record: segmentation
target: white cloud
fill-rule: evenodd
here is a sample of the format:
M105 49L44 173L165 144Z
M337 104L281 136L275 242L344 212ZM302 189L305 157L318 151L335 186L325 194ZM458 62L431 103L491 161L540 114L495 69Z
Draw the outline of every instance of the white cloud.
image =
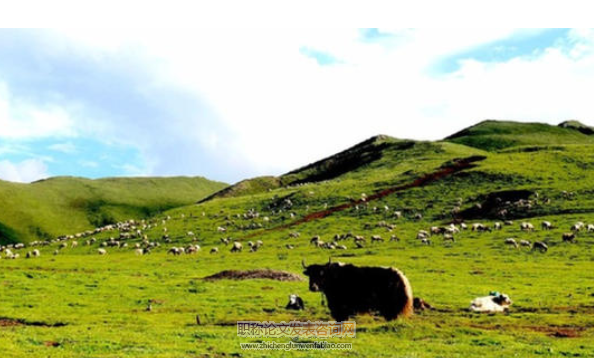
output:
M464 59L455 73L437 75L429 70L432 65L446 58L498 40L533 35L529 30L416 30L380 29L392 36L372 41L363 41L358 31L326 30L120 30L67 30L54 35L54 41L68 43L68 49L100 62L116 62L120 59L131 68L142 67L147 71L136 89L146 97L146 102L162 104L167 100L154 94L173 89L189 94L208 109L198 113L181 109L170 113L167 121L158 122L145 118L112 117L108 108L103 116L85 118L84 126L73 120L76 110L45 105L38 108L45 116L36 113L29 104L11 100L8 90L0 91L0 125L6 124L8 136L75 135L90 126L98 136L128 143L141 148L149 171L132 165L124 171L135 174L166 174L183 170L186 163L177 162L181 156L200 157L203 161L200 174L224 180L238 180L249 175L278 174L334 153L370 136L381 133L405 138L438 139L486 118L557 122L572 117L594 124L594 112L589 95L594 84L594 36L589 31L573 31L568 41L540 52L495 63ZM335 66L322 66L299 51L303 46L327 53L341 61ZM232 167L233 177L215 177L217 167Z
M15 182L26 183L49 177L47 167L43 161L38 159L29 159L16 163L6 160L0 161L0 179Z
M46 104L34 102L12 96L7 84L0 81L0 138L16 139L27 138L27 139L54 136L71 136L75 134L74 129L74 122L67 110L63 106L55 104Z

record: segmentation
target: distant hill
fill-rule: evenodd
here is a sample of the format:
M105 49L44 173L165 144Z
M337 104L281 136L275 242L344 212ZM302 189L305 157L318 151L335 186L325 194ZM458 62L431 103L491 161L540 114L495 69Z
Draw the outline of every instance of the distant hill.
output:
M576 130L584 134L588 135L592 135L594 134L594 130L591 126L587 126L576 120L569 120L561 123L558 126L562 128L566 128Z
M64 234L88 229L125 219L147 217L166 210L191 203L227 186L227 184L208 180L201 177L137 178L110 178L95 180L72 177L57 177L28 184L0 181L0 242L28 241L41 238L51 238Z
M587 134L589 128L576 121L571 121L565 122L557 126L541 123L524 123L508 121L504 121L486 120L463 130L445 138L446 141L465 145L489 151L494 151L517 146L538 145L579 144L590 144L594 143L594 137Z
M418 199L430 206L446 197L462 193L470 188L481 191L486 199L494 191L522 189L532 191L548 188L550 195L559 195L560 191L587 190L581 186L592 182L594 135L589 135L591 128L576 121L566 121L557 126L540 123L526 123L486 120L436 142L398 139L384 135L375 136L336 154L278 176L265 176L244 180L230 186L202 178L114 178L95 180L67 177L54 178L30 184L19 184L0 181L0 242L27 241L80 231L124 219L149 217L160 212L198 202L210 206L226 205L212 199L229 199L229 205L266 208L279 205L279 200L290 196L294 205L329 205L357 199L363 194L368 194L404 183L408 183L459 159L483 155L486 159L472 168L442 181L445 185L434 192L411 190L409 199L390 203L390 207L397 206L414 212L421 209ZM566 207L539 207L542 213L577 209L567 203ZM580 181L566 177L568 172L581 174ZM477 204L478 197L468 197L468 201ZM589 195L583 204L590 208ZM457 196L449 199L450 203L459 201ZM435 218L444 213L432 213Z
M433 152L453 151L462 154L474 154L471 148L487 151L501 151L517 147L521 150L531 150L525 147L554 146L568 144L594 144L594 130L578 121L566 121L557 126L541 123L528 123L508 121L486 120L445 138L442 142L427 142L399 139L384 135L377 135L343 151L277 177L267 176L243 180L199 201L204 202L219 198L226 198L257 194L283 187L307 183L317 183L322 181L351 176L365 168L376 166L390 166L417 155L419 160ZM460 147L446 146L445 143L460 145Z
M397 147L401 149L408 148L414 146L415 142L410 140L402 140L384 135L377 135L343 151L315 162L289 172L278 177L270 176L258 177L241 181L210 196L202 200L202 202L217 198L233 197L258 193L284 186L318 182L333 179L376 161L382 157L385 149Z

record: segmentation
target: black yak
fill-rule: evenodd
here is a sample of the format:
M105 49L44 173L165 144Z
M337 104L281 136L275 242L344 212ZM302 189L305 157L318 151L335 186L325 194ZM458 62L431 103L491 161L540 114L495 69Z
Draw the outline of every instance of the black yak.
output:
M388 321L395 319L399 316L410 316L413 312L413 299L412 290L407 278L398 270L394 268L370 267L358 267L351 264L333 263L329 261L326 265L306 265L302 263L305 269L304 274L310 277L309 290L315 292L321 291L325 294L332 317L337 321L346 321L349 317L358 313L377 312Z

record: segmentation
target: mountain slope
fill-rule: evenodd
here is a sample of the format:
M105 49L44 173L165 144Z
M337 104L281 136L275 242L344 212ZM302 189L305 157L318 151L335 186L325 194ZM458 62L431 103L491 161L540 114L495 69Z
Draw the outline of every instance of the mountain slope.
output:
M264 190L236 191L218 200L208 200L197 206L172 210L172 215L179 212L212 213L225 212L225 215L214 215L196 228L197 234L206 237L217 237L214 229L220 226L233 227L227 232L234 237L274 237L272 232L287 230L297 225L308 234L331 231L340 232L361 230L361 225L373 226L373 222L391 219L392 210L399 210L405 219L412 220L419 213L427 221L515 219L543 216L594 213L594 191L590 188L594 178L594 143L590 137L573 128L564 128L543 124L486 121L449 138L469 140L474 144L481 143L477 139L490 141L481 146L491 149L494 142L504 150L485 150L457 143L451 139L435 142L399 140L383 136L373 138L336 155L268 181L280 182L276 188L272 186ZM348 170L332 170L328 173L341 173L330 180L315 181L308 178L316 178L335 162L350 152L350 161L357 162L356 154L374 158ZM471 158L481 158L459 171L443 171L463 159L468 162ZM241 215L251 210L257 210L267 217L266 221ZM293 174L302 185L281 185ZM358 152L352 148L367 148ZM373 212L360 208L375 208Z
M254 194L285 186L296 185L334 179L348 173L354 172L361 168L381 159L387 150L402 150L413 147L416 142L409 140L402 140L384 135L377 135L343 151L289 172L278 177L268 176L243 180L202 200L204 202L213 199L231 197Z
M465 145L489 151L494 151L519 146L524 146L570 144L594 144L594 137L583 133L583 130L588 127L581 125L577 127L576 122L565 122L559 126L554 126L542 123L523 123L508 121L487 120L467 128L448 137L444 140L451 142Z
M168 209L189 204L226 186L226 184L212 181L199 177L143 178L110 178L95 180L71 177L58 177L29 184L24 184L0 181L0 202L2 206L0 213L0 242L28 241L40 238L51 238L69 232L84 230L125 219L146 217Z
M584 134L588 135L592 135L594 134L594 130L592 127L585 125L582 123L576 120L570 120L560 123L558 126L562 128L566 128L576 130Z

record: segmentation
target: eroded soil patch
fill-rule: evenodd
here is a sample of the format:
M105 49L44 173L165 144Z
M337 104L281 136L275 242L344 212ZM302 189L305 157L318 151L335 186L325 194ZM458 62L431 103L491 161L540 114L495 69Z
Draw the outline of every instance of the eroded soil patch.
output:
M257 269L255 270L248 270L244 271L240 270L228 270L222 271L213 275L208 276L203 279L208 280L213 280L230 279L235 280L258 279L268 279L280 281L303 281L302 277L296 274L290 272L267 269Z
M51 327L59 327L66 326L68 323L58 322L52 323L37 321L29 321L24 319L16 318L4 317L0 317L0 327L22 326L23 325L28 326Z

